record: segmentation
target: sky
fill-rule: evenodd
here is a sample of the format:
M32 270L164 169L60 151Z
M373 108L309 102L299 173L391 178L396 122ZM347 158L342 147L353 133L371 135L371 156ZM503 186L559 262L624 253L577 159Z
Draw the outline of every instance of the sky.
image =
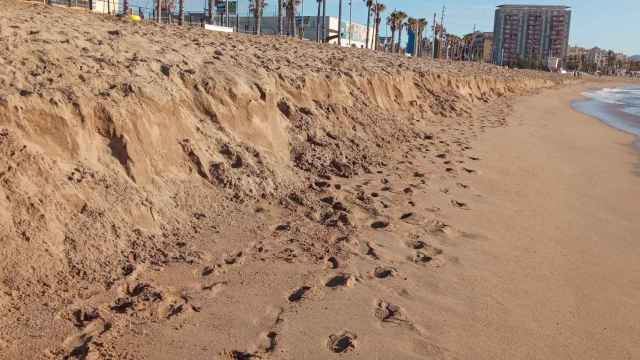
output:
M640 0L509 0L505 1L485 0L379 0L388 8L382 18L395 9L402 10L412 17L428 19L430 25L435 11L439 19L443 4L446 8L445 24L449 32L460 35L474 31L474 27L480 31L493 31L493 22L495 7L501 4L520 4L565 5L572 7L572 20L570 36L570 44L585 47L597 46L631 55L640 54ZM352 0L352 21L366 24L366 8L363 0ZM317 0L303 0L304 15L311 16L317 13ZM207 0L186 0L186 10L201 11ZM327 14L336 17L338 13L338 0L327 0ZM265 10L265 16L273 14L277 0L265 0L269 3ZM246 14L248 0L239 0L240 15ZM136 5L143 6L152 4L154 0L129 0ZM346 20L348 16L349 0L343 0L343 12ZM381 24L381 35L385 36L386 30Z

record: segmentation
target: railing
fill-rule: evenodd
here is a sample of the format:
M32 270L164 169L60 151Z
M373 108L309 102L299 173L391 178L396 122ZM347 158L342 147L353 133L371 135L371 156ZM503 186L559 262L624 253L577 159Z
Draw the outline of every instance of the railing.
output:
M89 0L46 0L48 4L53 5L57 5L73 7L84 8L89 9L90 4Z

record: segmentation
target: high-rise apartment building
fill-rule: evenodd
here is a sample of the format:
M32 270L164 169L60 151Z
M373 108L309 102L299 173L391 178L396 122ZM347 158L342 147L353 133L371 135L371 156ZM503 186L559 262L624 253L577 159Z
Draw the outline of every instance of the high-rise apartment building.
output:
M502 5L497 7L495 14L494 31L494 58L497 63L506 65L523 64L543 64L550 57L563 59L567 55L571 16L571 9L566 6L516 5Z

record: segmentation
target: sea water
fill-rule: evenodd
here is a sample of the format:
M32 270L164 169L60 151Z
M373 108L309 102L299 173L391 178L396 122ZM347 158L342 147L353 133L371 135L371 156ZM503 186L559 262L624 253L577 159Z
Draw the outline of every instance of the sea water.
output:
M586 114L597 118L609 125L620 130L636 135L640 138L640 86L632 86L634 87L614 88L609 88L590 90L583 93L586 99L574 102L573 107L577 110ZM640 139L635 143L640 149Z

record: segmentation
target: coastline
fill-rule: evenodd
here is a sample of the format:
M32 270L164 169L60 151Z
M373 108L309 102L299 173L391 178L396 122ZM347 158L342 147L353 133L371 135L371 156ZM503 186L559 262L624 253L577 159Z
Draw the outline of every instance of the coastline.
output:
M575 110L594 118L600 121L604 124L618 131L621 131L632 135L636 138L631 144L635 150L640 151L640 118L622 110L620 106L603 102L597 99L581 95L580 97L571 101L571 107ZM585 90L592 92L606 89L601 85L599 86L589 87ZM624 88L630 84L626 83L619 84L615 83L613 88L617 89ZM636 87L640 84L634 84Z
M608 126L598 119L574 110L570 104L586 88L594 84L585 83L519 99L509 117L510 126L493 130L480 138L475 145L485 156L474 190L477 196L471 213L456 221L455 225L474 232L476 240L461 248L460 261L468 266L454 276L465 290L464 298L452 300L465 303L470 312L463 311L459 319L448 319L448 326L456 325L447 347L459 349L458 358L495 359L522 358L533 359L562 358L634 358L640 356L640 347L634 339L640 338L640 328L632 319L640 318L640 312L631 299L640 298L637 282L640 266L635 260L640 256L640 248L635 240L640 228L633 217L640 191L640 183L632 170L638 165L638 154L626 145L634 141L634 136Z

